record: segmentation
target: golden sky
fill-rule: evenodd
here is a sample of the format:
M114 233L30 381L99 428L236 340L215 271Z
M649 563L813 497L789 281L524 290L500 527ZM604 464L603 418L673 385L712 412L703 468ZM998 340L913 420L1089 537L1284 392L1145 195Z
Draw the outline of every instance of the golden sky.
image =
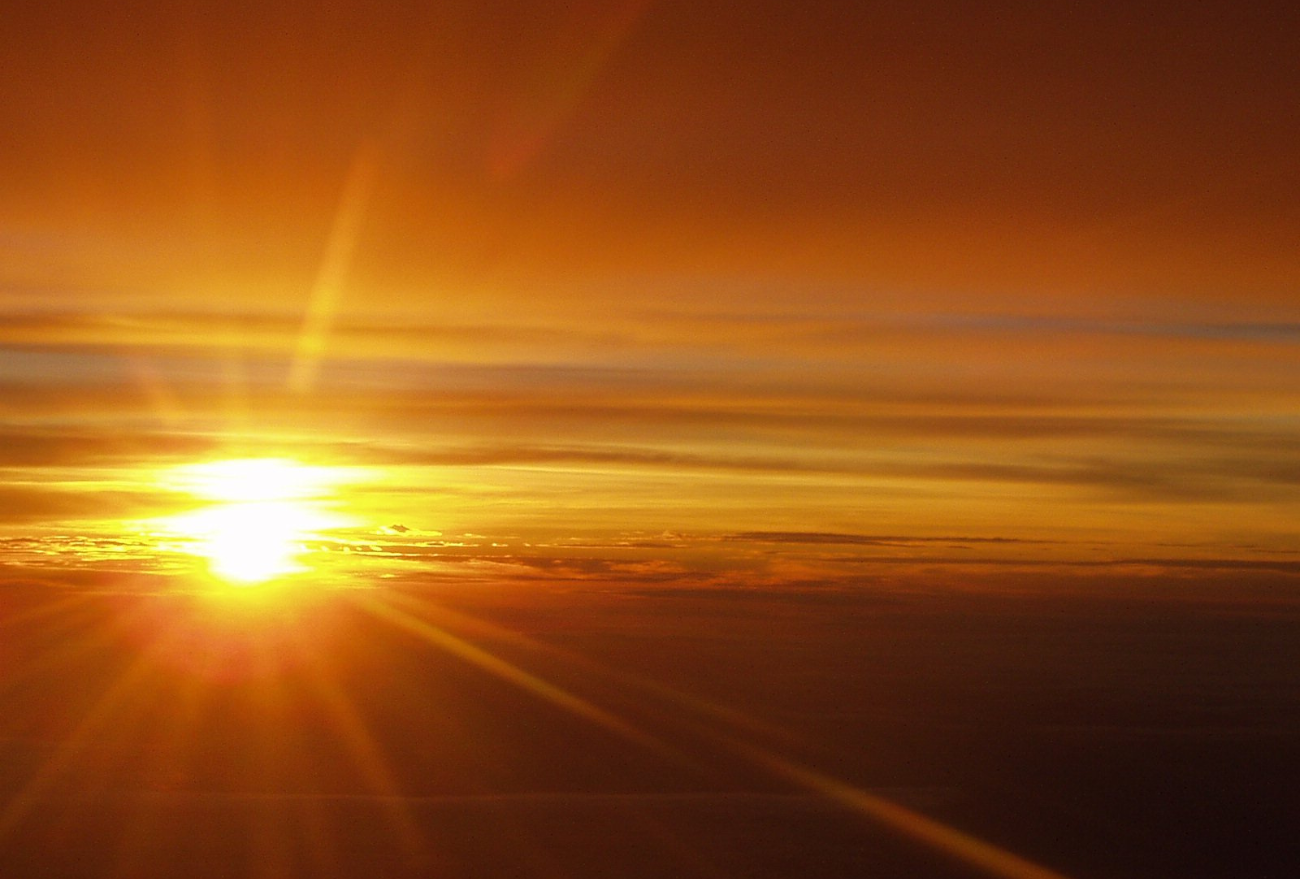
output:
M149 876L149 868L351 875L401 860L408 875L507 875L599 868L601 852L650 876L652 848L715 876L743 858L753 874L837 864L814 802L956 868L1009 879L1136 873L1278 870L1296 730L1295 617L1300 551L1300 4L1275 2L853 2L849 0L320 0L54 0L7 4L0 36L0 861ZM877 857L854 840L843 876Z
M53 578L171 570L157 522L211 500L168 481L169 468L225 459L275 458L353 469L323 504L337 517L315 545L350 571L430 569L449 576L602 577L635 581L846 582L1052 567L1086 576L1133 570L1169 575L1294 576L1300 563L1300 121L1295 12L1280 4L1041 4L649 3L619 3L29 4L7 15L0 212L0 551L11 566Z

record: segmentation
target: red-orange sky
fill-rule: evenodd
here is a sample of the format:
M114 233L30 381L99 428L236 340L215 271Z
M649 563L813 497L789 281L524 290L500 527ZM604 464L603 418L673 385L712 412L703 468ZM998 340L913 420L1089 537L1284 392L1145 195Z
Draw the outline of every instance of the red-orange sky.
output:
M762 877L1297 876L1295 771L1300 719L1300 4L1276 2L869 2L865 0L319 0L29 0L0 16L0 871L9 876Z
M1069 562L1078 571L1296 573L1300 511L1300 20L1288 4L629 3L30 3L6 13L0 139L0 523L9 560L50 569L143 564L151 546L136 524L186 505L156 474L162 465L264 455L371 468L348 492L358 554L488 573L796 581Z

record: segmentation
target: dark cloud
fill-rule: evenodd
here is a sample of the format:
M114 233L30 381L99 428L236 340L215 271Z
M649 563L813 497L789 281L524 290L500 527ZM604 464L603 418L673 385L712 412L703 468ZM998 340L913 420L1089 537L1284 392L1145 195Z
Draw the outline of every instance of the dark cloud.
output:
M164 309L139 307L102 311L63 311L31 310L0 315L0 344L13 350L78 352L86 355L178 358L220 356L236 339L240 348L259 357L283 357L293 350L304 327L301 311ZM430 358L444 358L455 352L479 361L507 357L600 354L608 355L648 346L627 332L612 328L532 325L525 323L452 323L445 321L416 322L378 319L364 316L342 316L330 323L330 353L335 360L390 361L408 357L415 364Z
M760 474L798 474L953 483L981 482L1081 488L1125 498L1178 501L1282 500L1295 494L1300 484L1300 454L1278 453L1278 437L1255 437L1210 430L1207 437L1189 429L1181 435L1186 443L1179 454L1162 455L1125 448L1087 458L1057 457L1050 446L1016 464L959 459L964 455L982 455L980 448L951 444L947 455L958 460L917 464L908 457L863 459L852 455L805 454L779 458L740 454L708 455L644 447L614 446L487 446L416 450L370 445L348 446L343 453L367 461L389 464L460 467L558 466L671 469ZM915 431L933 443L953 443L952 438L930 431ZM1224 444L1235 443L1235 457L1224 456ZM1140 421L1135 419L1127 433L1143 430ZM1172 434L1156 426L1152 432L1168 437ZM1003 425L1005 432L1016 432L1015 424ZM896 538L873 536L873 540L888 541ZM1115 437L1124 432L1112 424ZM960 541L965 538L947 537L938 539Z
M38 468L88 466L102 464L154 463L163 460L197 457L221 447L221 441L206 435L162 432L134 432L118 430L93 430L82 427L34 428L0 426L0 467Z
M178 498L174 493L112 489L77 489L46 487L0 486L0 522L10 523L60 522L78 520L110 521L118 523L125 519L159 515L193 506L193 502Z
M1213 557L1199 558L1155 557L1126 557L1099 559L1053 559L1041 556L1015 557L984 557L921 555L897 556L869 555L840 555L820 561L867 566L915 568L922 571L926 566L1010 568L1026 570L1039 569L1044 571L1063 570L1085 571L1099 569L1147 568L1169 574L1181 571L1225 574L1237 571L1281 574L1290 577L1300 575L1300 563L1290 559Z
M793 459L712 456L642 447L560 446L487 446L452 448L439 450L413 450L370 444L340 447L341 451L355 458L383 464L429 466L517 466L546 464L588 466L604 465L750 471L793 471L809 469Z
M1053 542L1024 538L1000 537L876 535L815 532L752 531L724 535L722 539L728 541L771 543L851 545L872 546L888 546L936 543L1038 544Z
M1299 465L1268 458L1204 459L1176 456L1141 458L1128 453L1116 453L1113 458L1047 460L1031 464L994 464L967 462L913 466L906 463L881 468L880 475L895 475L939 481L977 481L1079 487L1130 500L1227 502L1240 501L1281 501L1297 495Z
M1201 558L1127 558L1099 564L1110 566L1149 566L1169 570L1187 569L1217 572L1250 571L1271 572L1292 575L1300 575L1300 562L1284 559Z

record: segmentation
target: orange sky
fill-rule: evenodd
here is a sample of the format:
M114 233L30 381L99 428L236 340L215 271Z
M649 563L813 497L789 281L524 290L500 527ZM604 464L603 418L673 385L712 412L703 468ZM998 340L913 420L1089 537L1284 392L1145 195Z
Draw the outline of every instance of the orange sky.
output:
M1069 562L1079 569L1296 573L1300 516L1300 125L1295 12L1283 4L1054 5L626 2L601 4L359 3L268 10L264 4L30 4L8 16L0 159L7 170L0 215L0 532L16 564L82 568L149 554L129 525L186 504L155 478L165 464L266 454L373 468L373 480L348 487L358 555L474 573L808 580Z

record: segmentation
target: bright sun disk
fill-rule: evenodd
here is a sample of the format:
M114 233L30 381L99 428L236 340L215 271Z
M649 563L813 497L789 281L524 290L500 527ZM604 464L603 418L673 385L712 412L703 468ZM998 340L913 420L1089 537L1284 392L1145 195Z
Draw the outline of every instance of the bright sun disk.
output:
M303 544L324 529L350 523L344 518L329 511L326 503L334 485L349 480L347 469L309 466L287 459L244 459L189 465L172 470L161 480L169 486L213 502L207 507L167 519L167 529L185 539L188 551L205 559L211 573L232 586L249 586L305 570Z

